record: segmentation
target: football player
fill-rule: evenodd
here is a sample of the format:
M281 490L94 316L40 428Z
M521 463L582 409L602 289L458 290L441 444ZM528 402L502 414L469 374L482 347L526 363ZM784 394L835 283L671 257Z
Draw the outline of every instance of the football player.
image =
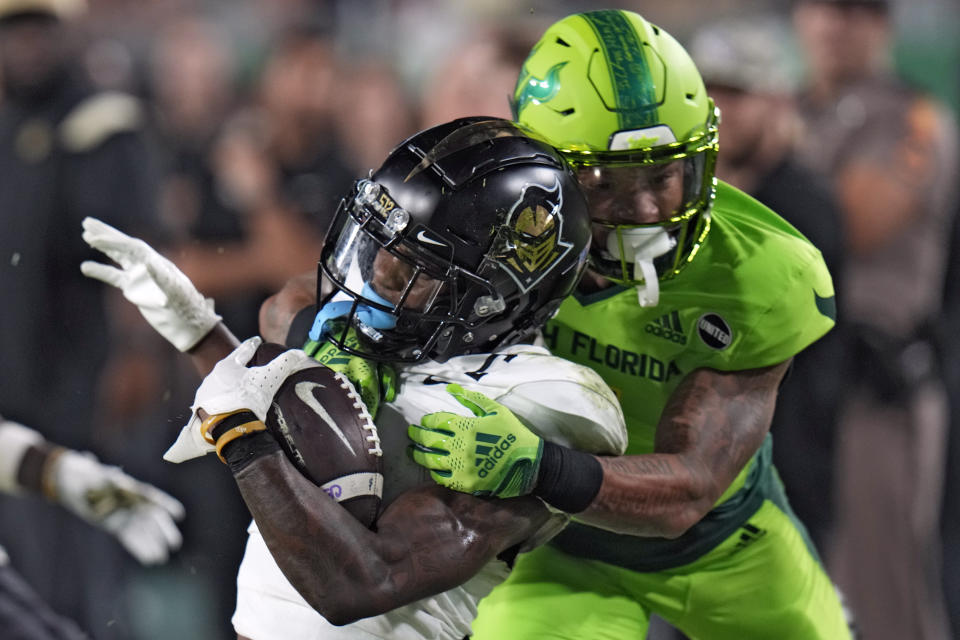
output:
M537 546L566 524L567 517L533 495L507 502L440 489L406 454L408 425L439 405L464 419L510 407L513 413L544 429L538 432L548 443L540 476L555 474L585 451L610 454L622 452L627 438L617 398L592 370L551 356L544 349L524 343L573 290L585 266L590 234L586 206L571 170L554 150L503 120L465 119L427 130L402 143L370 178L360 180L342 202L321 253L320 268L330 287L317 314L315 288L300 315L296 294L277 297L271 317L307 318L284 327L288 344L300 347L261 367L244 368L258 343L248 341L215 366L198 391L194 417L165 457L178 462L215 449L201 434L201 409L217 407L206 423L215 434L220 416L250 408L259 418L288 373L316 363L307 352L336 366L338 360L377 372L364 362L383 361L396 365L395 395L388 395L376 414L384 468L383 511L370 531L296 470L267 431L260 430L220 447L255 520L239 575L235 629L243 638L462 638L470 632L478 600L505 577L517 553ZM120 287L162 334L195 357L203 371L232 346L210 305L175 268L146 245L94 220L86 221L84 238L116 261L120 268L87 263L84 272ZM488 442L472 447L477 465L495 467L504 447Z
M44 496L82 519L116 537L128 552L144 565L163 564L181 544L182 536L175 522L183 517L184 509L179 501L154 486L138 481L116 467L101 463L92 453L76 451L52 444L36 431L16 422L0 417L0 491L6 494ZM74 623L54 612L26 583L8 563L7 554L0 547L0 622L5 636L28 640L46 640L50 638L69 640L87 638Z
M769 428L778 390L793 357L834 325L834 288L819 251L779 216L740 191L714 178L718 114L689 55L667 32L632 11L608 10L576 14L558 21L546 31L525 62L514 95L515 118L559 149L575 168L589 204L594 229L589 268L576 294L565 301L543 332L552 353L593 368L618 392L627 418L629 441L626 456L575 459L551 485L579 495L576 504L562 507L577 518L550 543L519 557L510 577L483 601L475 627L475 638L644 638L653 612L695 638L727 639L764 638L842 639L850 636L837 593L789 505L770 459ZM465 450L483 433L535 443L541 439L505 408L468 420L452 420L445 414L429 415L409 433L420 448L414 454L442 486L506 497L541 493L542 474L519 484L503 482L523 460L531 470L542 464L537 446L511 451L502 465L481 475Z

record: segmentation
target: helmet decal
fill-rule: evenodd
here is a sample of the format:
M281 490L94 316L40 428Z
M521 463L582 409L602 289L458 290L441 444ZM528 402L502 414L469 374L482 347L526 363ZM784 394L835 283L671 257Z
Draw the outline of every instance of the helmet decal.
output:
M549 69L545 78L537 78L527 71L526 66L522 69L514 104L514 118L532 101L539 103L548 102L555 97L560 87L559 72L568 63L564 61L558 63Z
M657 125L652 127L618 132L611 137L610 144L610 150L623 150L648 148L676 142L676 139L671 129L665 125Z
M559 181L554 175L554 185L550 187L533 183L524 185L519 199L513 206L508 215L506 243L501 264L524 293L539 283L571 248L573 244L560 240L563 220L560 212L563 204Z
M659 120L657 110L658 104L648 63L643 54L645 46L621 10L600 10L582 14L595 32L604 51L604 57L610 62L609 67L615 94L615 105L610 105L617 113L621 129L635 129L656 124Z

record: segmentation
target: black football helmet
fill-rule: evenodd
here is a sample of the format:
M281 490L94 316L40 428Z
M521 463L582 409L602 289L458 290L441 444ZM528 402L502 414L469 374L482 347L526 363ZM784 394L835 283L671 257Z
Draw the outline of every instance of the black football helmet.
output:
M326 237L319 266L322 275L336 286L332 294L323 298L310 337L314 340L329 340L343 350L372 359L393 362L413 362L426 358L442 361L456 355L486 351L527 338L548 319L577 284L586 263L591 235L588 209L569 166L551 146L531 138L509 120L467 117L420 132L399 145L369 178L359 180L340 205Z

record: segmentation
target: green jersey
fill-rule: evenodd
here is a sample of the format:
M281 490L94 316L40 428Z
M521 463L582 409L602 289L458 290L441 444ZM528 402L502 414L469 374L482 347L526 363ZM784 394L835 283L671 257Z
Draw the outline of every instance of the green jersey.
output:
M669 397L687 373L699 368L733 371L769 366L788 360L827 332L834 324L835 311L833 282L818 250L782 218L746 194L721 182L712 208L709 233L692 261L675 277L660 283L660 300L656 307L640 307L635 288L615 287L566 300L543 334L552 353L593 368L618 394L626 417L629 439L627 454L652 453L657 423ZM687 534L701 541L694 546L686 534L667 547L648 544L664 562L671 549L686 549L684 557L705 552L748 518L761 502L760 488L772 485L768 440L718 501L719 507ZM572 525L568 540L590 528Z

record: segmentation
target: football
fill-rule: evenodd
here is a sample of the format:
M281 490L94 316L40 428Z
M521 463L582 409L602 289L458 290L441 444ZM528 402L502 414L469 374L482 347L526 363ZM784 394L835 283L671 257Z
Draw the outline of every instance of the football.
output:
M354 387L343 375L322 365L294 373L279 388L267 416L266 425L294 465L306 476L368 527L375 521L380 507L382 492L382 454L377 429ZM265 364L289 348L278 344L264 343L258 349L248 366L259 366Z

